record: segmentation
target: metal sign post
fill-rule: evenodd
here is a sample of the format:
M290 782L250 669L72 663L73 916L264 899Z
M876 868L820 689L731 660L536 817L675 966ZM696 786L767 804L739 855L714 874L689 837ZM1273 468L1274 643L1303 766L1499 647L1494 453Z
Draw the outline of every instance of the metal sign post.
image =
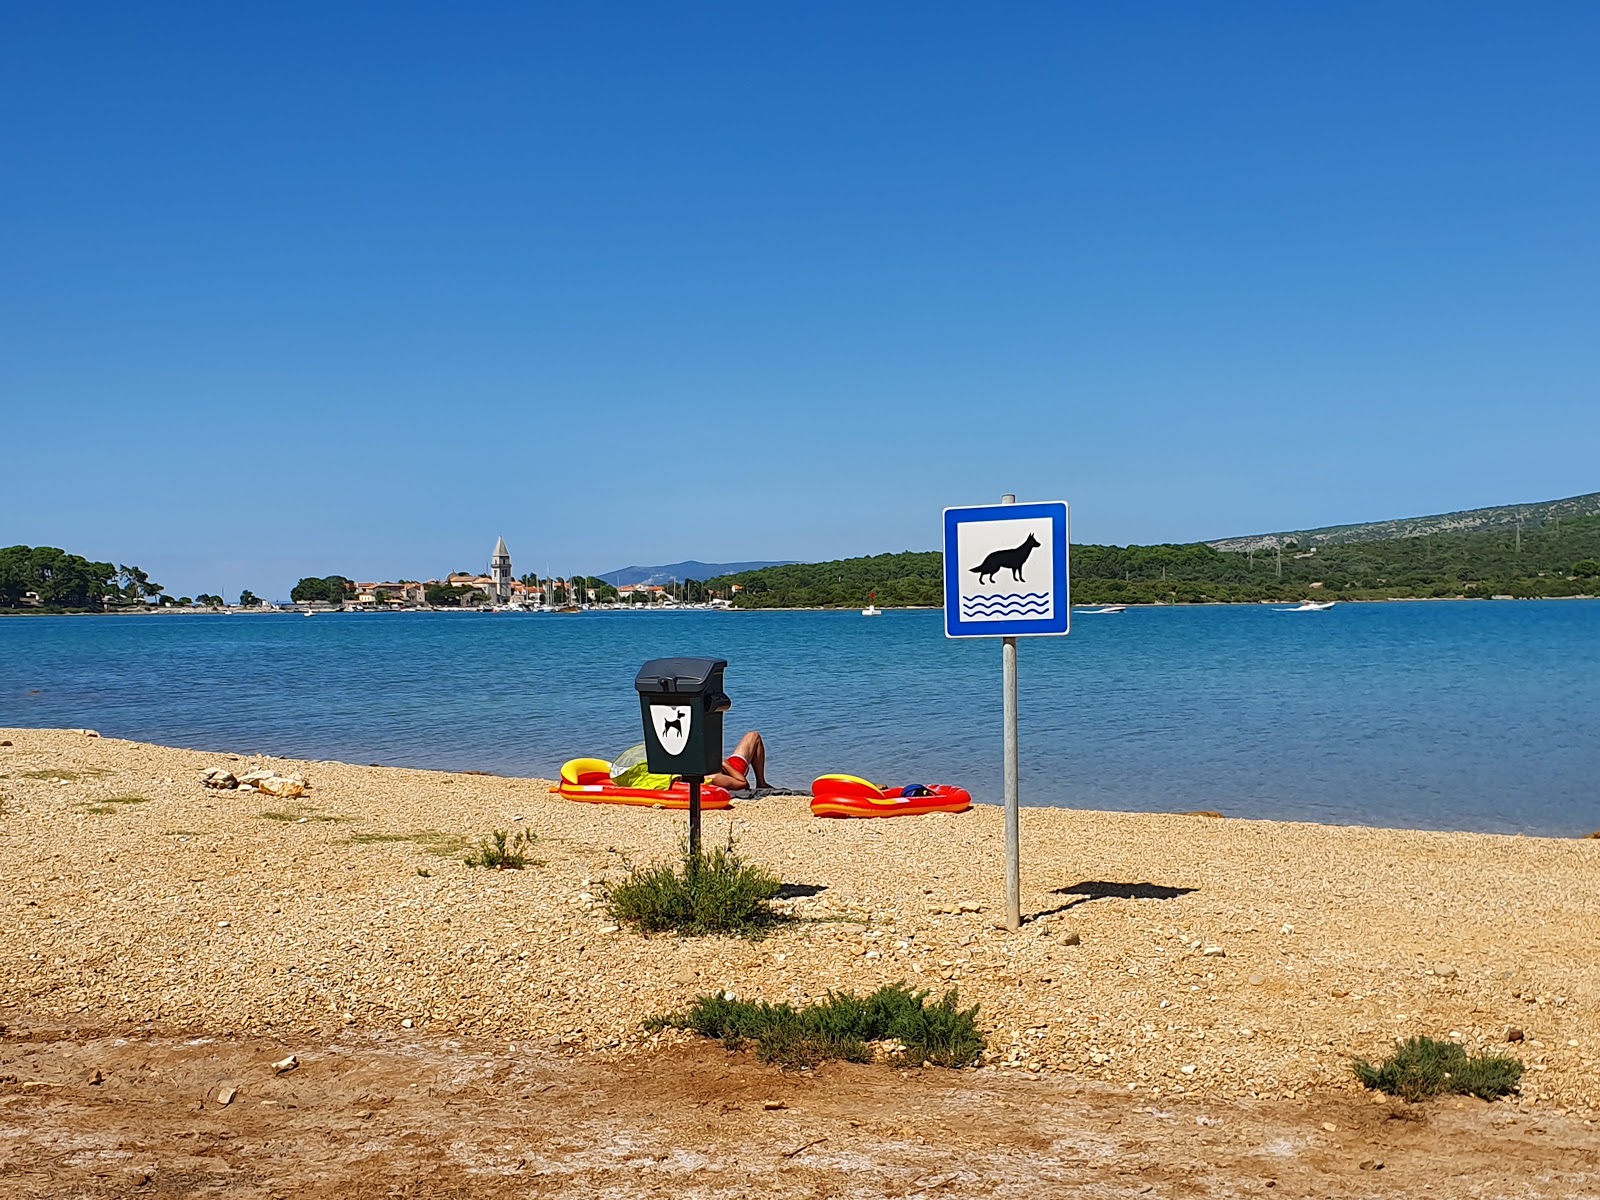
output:
M1020 929L1020 785L1018 719L1018 636L1064 635L1070 630L1069 511L1066 502L1017 505L1014 495L1006 494L998 506L945 509L944 567L946 635L951 638L1002 637L1004 732L1004 780L1007 928Z

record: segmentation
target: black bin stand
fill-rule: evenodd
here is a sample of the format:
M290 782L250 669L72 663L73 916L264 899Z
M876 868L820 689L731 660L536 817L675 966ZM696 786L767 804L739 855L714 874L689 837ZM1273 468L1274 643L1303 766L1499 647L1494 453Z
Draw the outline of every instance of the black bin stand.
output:
M650 660L640 669L634 682L641 708L648 767L652 773L677 775L690 783L689 836L691 857L698 858L701 847L700 787L706 777L722 770L723 716L731 707L731 699L723 692L724 659L681 657Z

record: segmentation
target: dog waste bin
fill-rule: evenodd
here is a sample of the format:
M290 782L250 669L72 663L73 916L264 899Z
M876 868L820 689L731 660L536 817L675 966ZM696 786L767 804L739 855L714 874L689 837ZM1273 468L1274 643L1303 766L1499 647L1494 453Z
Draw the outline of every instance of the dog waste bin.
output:
M690 853L698 856L700 845L700 785L704 778L722 770L723 714L731 708L731 699L723 692L723 675L727 660L681 657L651 660L640 669L634 682L641 706L648 766L652 773L680 776L690 783Z

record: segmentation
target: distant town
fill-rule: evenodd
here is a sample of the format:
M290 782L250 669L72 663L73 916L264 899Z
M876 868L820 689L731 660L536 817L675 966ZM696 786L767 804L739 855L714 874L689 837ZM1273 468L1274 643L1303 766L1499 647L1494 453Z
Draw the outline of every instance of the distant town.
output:
M638 605L728 607L741 588L710 589L701 581L690 579L665 583L612 584L596 576L540 577L535 574L516 575L509 549L503 537L497 540L487 573L453 572L441 579L354 581L339 575L303 578L290 593L294 606L305 611L461 608L506 611L578 611L590 607L622 607Z
M589 608L626 608L638 606L728 608L743 589L739 584L713 589L695 578L660 577L622 584L621 577L650 569L631 568L615 573L617 584L596 576L542 577L532 574L516 576L507 544L501 537L493 548L488 573L453 572L440 579L356 581L341 575L302 578L292 590L288 607L244 589L232 604L219 594L173 596L140 567L93 561L54 547L15 546L0 548L0 612L16 614L75 613L150 613L425 610L532 611L576 612ZM693 562L676 565L725 575L728 566L759 566L764 564L708 564Z

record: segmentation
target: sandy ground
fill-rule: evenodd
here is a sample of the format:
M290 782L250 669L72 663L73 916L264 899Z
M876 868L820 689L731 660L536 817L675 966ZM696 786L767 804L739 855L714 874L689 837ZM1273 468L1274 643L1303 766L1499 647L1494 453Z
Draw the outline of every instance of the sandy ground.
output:
M1467 1099L1416 1106L1336 1095L1291 1102L1150 1101L1104 1085L997 1072L899 1071L839 1064L789 1076L713 1046L680 1047L614 1064L431 1034L356 1033L332 1039L187 1038L133 1031L117 1036L51 1027L11 1028L0 1048L0 1103L0 1193L21 1200L87 1196L283 1198L588 1196L593 1197L1225 1197L1576 1197L1600 1195L1600 1143L1574 1118L1529 1115ZM302 1065L280 1076L270 1065L293 1051Z
M0 732L0 963L0 1194L53 1195L128 1185L99 1171L158 1167L149 1186L307 1188L457 1186L461 1195L525 1194L576 1180L600 1194L728 1195L1027 1194L1027 1179L1051 1180L1054 1194L1248 1194L1277 1178L1288 1195L1597 1195L1600 1091L1600 843L1059 810L1024 813L1024 930L995 929L1002 835L998 810L887 821L821 822L790 797L744 803L706 825L785 877L798 921L761 942L640 937L614 928L598 898L628 864L666 857L683 828L682 814L570 804L536 781L181 751L58 731ZM893 981L960 990L991 1039L983 1070L906 1076L883 1066L789 1076L639 1025L709 989L796 1000ZM1416 1032L1517 1052L1531 1067L1518 1101L1425 1105L1426 1121L1392 1119L1351 1081L1346 1063ZM517 873L468 869L459 844L495 827L537 833L536 863ZM301 771L314 786L299 802L201 788L200 769ZM282 1046L305 1064L282 1078L260 1075ZM229 1077L241 1096L221 1114L205 1095ZM708 1121L703 1111L726 1088L743 1107ZM808 1127L831 1140L782 1160ZM281 1185L284 1155L305 1157L298 1183ZM408 1103L359 1105L365 1071L372 1090ZM386 1167L341 1176L365 1156ZM77 1063L105 1080L73 1080Z

